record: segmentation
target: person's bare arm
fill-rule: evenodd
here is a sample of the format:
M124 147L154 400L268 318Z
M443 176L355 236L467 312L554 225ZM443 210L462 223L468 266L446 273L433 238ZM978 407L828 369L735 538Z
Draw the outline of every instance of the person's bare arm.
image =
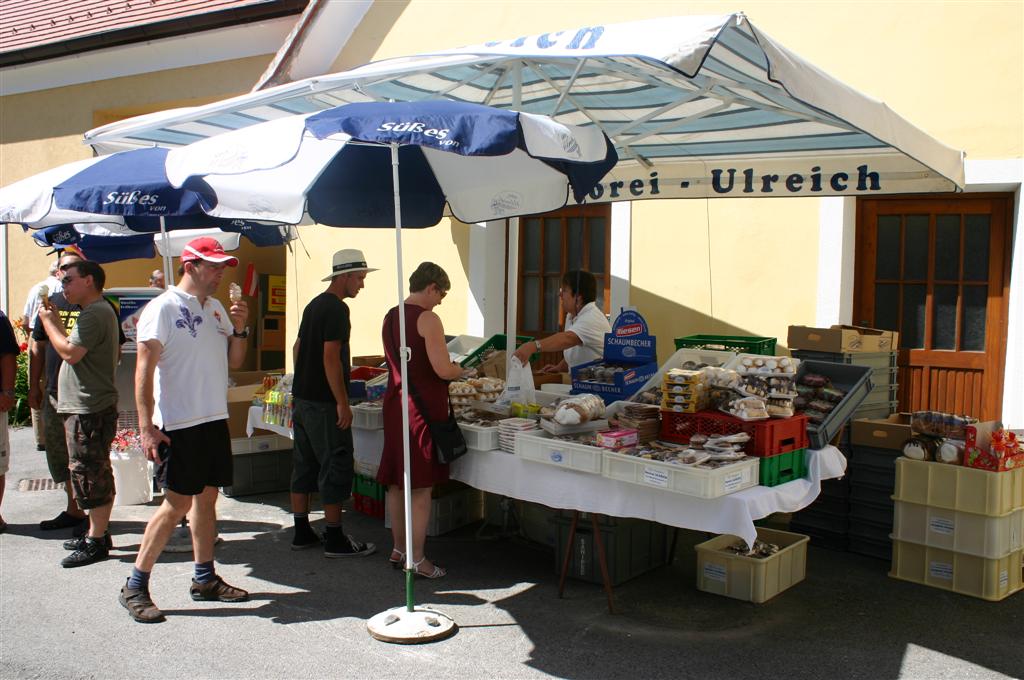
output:
M326 377L337 406L337 420L336 425L341 429L346 429L350 427L352 419L352 415L344 382L343 367L341 361L341 341L324 341L323 358L324 368Z
M155 408L154 386L155 372L162 350L162 345L156 338L137 343L137 362L135 378L135 395L143 450L148 459L159 462L158 447L161 442L169 443L169 438L158 429L152 421Z
M228 358L229 367L236 370L242 366L244 362L247 350L248 342L248 338L240 338L233 335L229 337ZM245 327L248 316L248 310L247 303L243 300L232 303L228 311L233 327L236 332L241 332Z
M36 409L42 408L42 398L43 396L41 382L42 375L45 363L45 341L38 341L30 337L29 344L29 404L31 408Z
M15 403L14 397L8 395L13 395L17 370L16 354L10 353L0 355L0 389L4 393L0 395L0 412L5 412L11 409Z
M424 339L428 358L435 373L444 380L453 380L463 377L470 372L451 360L444 339L444 332L442 323L438 315L430 311L424 311L417 320L417 330Z

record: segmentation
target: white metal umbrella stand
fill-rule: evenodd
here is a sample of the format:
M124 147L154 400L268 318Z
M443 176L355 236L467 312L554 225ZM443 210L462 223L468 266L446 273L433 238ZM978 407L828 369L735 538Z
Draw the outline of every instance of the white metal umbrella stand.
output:
M371 636L381 641L400 644L416 644L440 640L448 637L456 632L458 626L452 618L436 610L414 606L414 579L411 507L410 447L409 436L409 401L403 392L402 420L403 424L403 497L404 501L406 604L380 613L370 618L367 623L367 628ZM401 366L401 383L404 391L407 381L407 366L411 353L406 341L406 329L404 309L404 281L402 257L401 224L401 204L400 197L398 143L390 143L393 177L398 298Z

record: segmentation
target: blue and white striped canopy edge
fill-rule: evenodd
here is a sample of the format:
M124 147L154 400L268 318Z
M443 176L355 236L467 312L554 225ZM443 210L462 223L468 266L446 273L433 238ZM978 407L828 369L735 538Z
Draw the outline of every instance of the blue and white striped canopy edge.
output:
M171 111L116 123L88 132L85 139L99 150L154 144L178 146L265 121L332 108L348 102L454 100L542 114L569 125L592 126L604 131L614 144L621 162L591 194L592 201L673 197L832 195L951 191L963 187L963 154L936 141L875 100L846 86L775 42L738 13L722 16L669 17L621 24L596 25L486 43L450 51L384 60L346 72L308 79L200 107Z
M316 223L334 226L390 227L396 225L390 144L398 146L403 227L426 227L439 223L447 209L461 221L472 222L550 211L565 206L570 197L581 203L618 159L608 139L595 127L574 128L537 115L460 102L428 101L409 103L355 103L312 114L290 116L219 135L171 151L167 157L167 176L176 187L197 180L214 191L216 205L207 211L216 217L297 223L307 214Z

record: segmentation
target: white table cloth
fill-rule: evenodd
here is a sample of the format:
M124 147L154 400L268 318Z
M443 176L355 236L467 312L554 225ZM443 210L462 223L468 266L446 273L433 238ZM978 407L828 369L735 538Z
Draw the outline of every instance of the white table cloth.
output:
M499 451L480 452L472 451L451 464L451 477L479 489L560 509L570 509L619 517L641 518L672 526L737 536L752 544L756 537L754 521L776 512L793 512L807 506L820 494L820 480L843 476L846 468L846 459L837 448L829 446L819 450L807 450L808 477L773 487L758 486L714 499L704 499L646 486L613 480L602 476L532 461Z
M705 499L672 492L657 488L609 479L599 475L532 461L499 451L471 451L451 465L450 477L484 491L545 505L554 508L652 520L666 525L740 537L751 545L756 538L755 521L776 512L794 512L809 505L820 494L820 480L844 476L847 460L837 448L828 446L822 449L807 451L808 477L773 487L757 486L714 499ZM355 458L377 466L383 444L383 430L365 430L353 428ZM247 431L251 436L253 429L265 429L291 438L291 429L263 423L261 407L251 407L248 416Z

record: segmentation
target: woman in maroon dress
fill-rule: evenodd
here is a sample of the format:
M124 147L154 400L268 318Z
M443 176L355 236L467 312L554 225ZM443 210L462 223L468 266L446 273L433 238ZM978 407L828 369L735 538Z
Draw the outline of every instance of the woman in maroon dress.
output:
M449 278L442 268L430 262L423 262L410 277L410 293L404 304L407 344L411 351L406 373L415 393L415 398L408 398L412 508L413 567L417 575L429 578L441 578L447 571L433 563L424 556L425 535L431 508L431 491L434 484L448 480L448 466L437 461L427 422L444 421L448 416L448 381L462 377L468 372L449 358L440 317L431 310L441 302L450 288ZM387 504L395 544L389 559L395 569L405 563L405 532L403 483L402 390L400 361L399 306L388 311L384 319L382 337L390 377L383 401L384 445L377 481L388 486ZM421 403L428 413L422 413L416 403Z

